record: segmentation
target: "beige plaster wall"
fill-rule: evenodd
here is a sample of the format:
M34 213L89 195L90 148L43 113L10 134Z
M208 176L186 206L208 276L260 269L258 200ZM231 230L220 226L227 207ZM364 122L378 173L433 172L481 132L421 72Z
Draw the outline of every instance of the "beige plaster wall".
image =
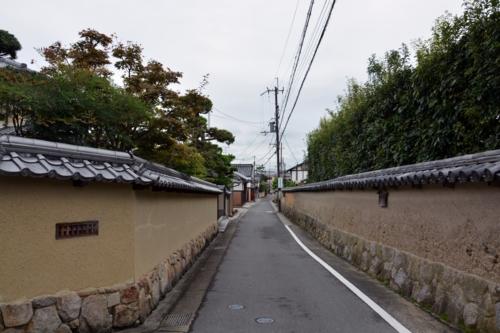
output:
M409 186L401 186L397 189L389 189L388 207L384 208L378 206L378 195L374 189L319 192L305 192L287 193L282 203L316 218L332 227L399 250L408 252L422 258L432 261L440 262L449 267L477 275L496 282L500 282L500 268L494 257L500 253L500 188L488 186L485 182L475 183L457 184L455 189L445 188L441 184L424 185L422 189L413 189Z
M72 186L72 180L63 181L45 178L38 179L18 177L0 177L0 200L2 208L0 212L0 301L8 302L24 296L28 298L43 294L52 294L65 289L78 290L90 287L99 287L127 281L134 278L133 247L134 241L133 192L130 185L111 183L90 182L88 186L81 188ZM99 220L99 235L58 240L55 239L55 224L62 222L77 222L89 220Z
M151 270L174 252L204 231L212 224L217 221L217 195L175 193L144 191L135 191L135 211L134 215L135 223L135 279L139 279L144 274Z

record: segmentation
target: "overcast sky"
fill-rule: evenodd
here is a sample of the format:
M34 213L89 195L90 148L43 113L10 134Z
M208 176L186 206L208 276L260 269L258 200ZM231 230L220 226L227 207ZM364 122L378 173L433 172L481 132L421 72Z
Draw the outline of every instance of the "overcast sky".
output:
M2 17L0 28L14 34L23 46L17 61L28 63L34 58L37 64L28 66L35 70L44 63L34 49L59 41L67 45L76 41L80 30L91 28L107 34L116 33L120 40L138 42L143 46L146 59L156 59L171 69L184 73L181 84L173 89L181 91L197 87L205 74L210 73L209 84L204 92L213 100L214 108L210 121L211 126L230 130L237 139L230 147L223 146L225 151L235 155L240 163L253 163L255 157L257 164L265 163L271 154L269 143L274 141L273 136L259 133L268 129L267 123L274 114L274 96L262 93L276 84L275 77L279 78L279 86L286 91L291 69L310 2L309 0L253 0L249 1L223 0L148 0L142 1L120 0L18 0L1 2ZM383 55L386 51L399 48L403 42L409 44L416 38L429 38L434 21L446 11L456 14L462 13L462 0L340 0L336 3L328 28L285 133L284 156L287 169L304 159L306 134L316 128L326 108L335 108L336 97L344 92L347 78L353 77L361 81L366 80L367 59L372 54ZM326 0L316 0L314 5L303 53L307 50L308 42ZM292 94L284 118L287 119L296 95ZM267 165L272 169L276 169L276 156ZM229 120L227 115L251 123L243 123ZM303 73L297 80L302 81Z

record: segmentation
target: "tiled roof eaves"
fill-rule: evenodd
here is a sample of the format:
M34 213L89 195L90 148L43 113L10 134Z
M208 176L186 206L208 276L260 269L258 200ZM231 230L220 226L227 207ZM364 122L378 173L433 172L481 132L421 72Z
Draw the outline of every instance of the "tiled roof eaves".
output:
M358 188L384 186L414 185L441 183L459 183L485 181L492 181L496 179L500 179L500 150L493 150L480 153L461 156L446 159L415 164L349 175L326 181L308 184L303 186L283 189L286 192L317 191L350 188Z
M150 162L144 159L134 156L135 163L134 164L133 169L139 174L154 181L154 186L163 187L175 190L182 190L194 192L215 193L223 193L215 184L193 177L187 175L159 164Z
M134 161L131 155L127 153L95 148L53 142L26 138L13 136L0 136L0 145L8 152L39 154L74 159L84 159L94 161L99 161L113 163L119 163L132 164Z
M62 180L69 179L84 181L93 181L131 183L140 185L162 187L168 190L183 192L206 193L222 193L215 184L183 174L174 170L144 160L127 153L51 142L40 140L1 136L0 141L0 175L13 176L48 177Z
M238 172L234 172L234 176L237 176L235 177L242 179L240 180L249 181L252 179Z

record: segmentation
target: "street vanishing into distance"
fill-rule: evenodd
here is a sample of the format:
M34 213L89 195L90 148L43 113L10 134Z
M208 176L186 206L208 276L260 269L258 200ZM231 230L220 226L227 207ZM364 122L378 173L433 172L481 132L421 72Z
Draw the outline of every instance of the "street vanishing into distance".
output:
M271 203L272 196L267 196L247 211L237 223L232 239L228 246L215 246L214 251L226 251L189 331L199 333L207 332L459 332L424 311L329 252L313 238L281 215L281 219ZM375 302L386 316L392 318L391 324L323 266L309 255L296 241L289 229L294 233L299 240L319 258L360 290L370 302Z

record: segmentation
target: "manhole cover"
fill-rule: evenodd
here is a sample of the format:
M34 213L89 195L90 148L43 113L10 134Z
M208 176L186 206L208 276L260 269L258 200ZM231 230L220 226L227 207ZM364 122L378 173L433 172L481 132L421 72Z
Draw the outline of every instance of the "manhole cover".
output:
M239 305L235 304L233 305L229 305L228 307L229 309L238 310L244 308L244 306L243 305Z
M189 324L189 322L192 316L192 312L187 314L172 314L167 316L162 323L161 326L164 327L181 326Z
M256 321L258 323L265 324L269 324L274 322L274 319L266 317L262 318L257 318Z

